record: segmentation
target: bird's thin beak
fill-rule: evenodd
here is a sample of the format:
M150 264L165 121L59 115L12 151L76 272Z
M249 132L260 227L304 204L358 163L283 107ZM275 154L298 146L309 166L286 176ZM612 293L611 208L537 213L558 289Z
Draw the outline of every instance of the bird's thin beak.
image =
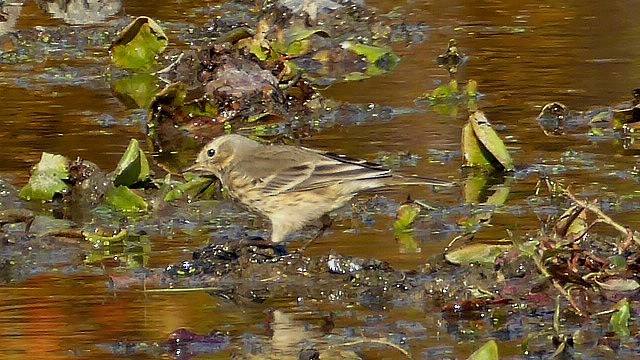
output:
M203 163L199 163L197 162L192 165L182 170L182 173L191 172L203 172L206 170Z

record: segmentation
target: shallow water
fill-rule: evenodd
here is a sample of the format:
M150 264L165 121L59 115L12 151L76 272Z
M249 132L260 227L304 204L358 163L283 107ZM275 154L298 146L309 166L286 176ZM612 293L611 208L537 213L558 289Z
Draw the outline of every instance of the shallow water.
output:
M537 164L562 167L559 177L590 194L636 196L637 179L630 175L638 156L621 155L610 136L599 140L582 134L546 138L534 119L545 102L558 101L578 110L613 105L631 98L631 90L640 84L639 49L640 25L635 19L635 1L609 3L574 1L542 3L529 1L412 1L399 5L411 9L408 21L429 24L428 40L418 44L398 43L394 49L403 59L391 74L358 82L337 84L322 92L327 97L348 102L422 110L387 121L335 126L304 140L303 145L375 160L383 152L409 152L420 156L417 166L399 169L424 176L462 180L459 156L460 128L466 116L441 116L413 100L450 77L434 64L436 56L444 52L449 38L457 38L459 49L469 57L457 78L476 80L484 96L479 105L507 143L517 164L522 168ZM443 316L421 308L370 309L358 303L346 308L339 304L317 306L286 297L260 304L229 304L204 292L147 293L137 290L112 292L107 285L110 276L127 270L107 267L94 269L83 275L55 273L0 287L0 357L8 359L39 358L110 358L114 356L100 345L123 341L163 342L172 331L183 326L203 335L216 328L232 335L231 349L199 358L226 358L238 348L248 348L254 342L293 354L292 334L318 337L323 316L333 310L336 314L334 333L345 334L365 329L370 336L410 334L414 339L407 346L417 358L442 357L465 358L478 344L443 325ZM122 119L141 118L115 99L106 81L102 86L53 86L39 77L50 65L46 61L0 67L0 124L1 128L0 176L19 187L27 181L28 169L44 151L88 159L104 169L114 168L131 137L144 140L143 126L134 121L124 125ZM308 250L309 256L334 251L342 254L383 259L398 269L413 269L444 249L453 236L440 226L425 227L416 234L420 252L408 252L393 239L392 214L370 215L366 221L339 219L325 236ZM511 186L506 206L493 217L493 226L478 236L492 240L506 237L506 228L521 234L538 229L540 221L527 199L533 192L538 175L522 176ZM216 2L170 1L150 8L148 1L124 0L121 12L131 16L146 15L164 22L203 23L196 9ZM147 267L159 267L188 258L193 250L207 243L207 235L191 236L178 232L152 238ZM408 194L436 206L452 207L463 204L459 190L434 193L426 189L404 188L383 194L399 204ZM61 24L31 1L25 3L16 26L18 30ZM517 325L512 335L500 340L501 355L519 357ZM617 216L633 228L640 226L640 217L631 205L629 212L619 208ZM284 314L272 328L276 334L267 334L265 310L274 309ZM397 353L382 347L366 351L367 358L400 358ZM380 9L379 14L391 11L399 3L392 1L366 2ZM457 154L447 162L438 155L445 151ZM247 226L267 224L245 220ZM96 49L96 56L106 56L104 50ZM475 325L480 328L487 325L479 320Z

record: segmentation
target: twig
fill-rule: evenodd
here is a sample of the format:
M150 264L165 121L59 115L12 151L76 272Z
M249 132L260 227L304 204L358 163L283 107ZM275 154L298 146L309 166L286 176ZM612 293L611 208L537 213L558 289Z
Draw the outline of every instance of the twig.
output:
M186 292L209 291L219 291L223 289L219 287L199 287L197 288L178 288L156 289L147 289L143 290L143 292L148 293L175 293Z
M184 56L184 53L181 53L175 61L170 64L166 67L152 74L155 75L162 74L166 73L170 71L178 65Z
M551 278L552 283L557 290L565 297L573 308L574 310L579 316L587 318L588 316L578 305L575 301L571 296L571 294L564 289L558 282L556 279Z
M625 235L627 239L633 239L636 243L640 244L640 239L636 236L634 236L633 232L629 228L622 225L616 222L607 215L597 206L592 203L577 199L568 189L564 189L564 194L568 197L575 203L580 206L592 212L600 218L601 222L608 224L613 227L621 233Z
M380 344L391 347L395 349L400 352L408 358L412 360L413 358L409 352L395 344L392 343L387 340L383 339L372 339L364 338L361 340L328 346L328 350L337 347L345 347L358 345L368 343L373 343Z

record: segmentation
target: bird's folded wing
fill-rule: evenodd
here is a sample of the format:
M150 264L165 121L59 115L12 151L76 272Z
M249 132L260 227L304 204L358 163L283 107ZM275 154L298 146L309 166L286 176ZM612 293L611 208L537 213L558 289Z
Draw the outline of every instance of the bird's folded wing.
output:
M345 161L339 161L332 158L322 156L305 163L281 169L276 173L264 179L263 186L265 193L272 195L288 192L297 191L304 191L316 189L348 181L367 180L383 178L391 176L390 170L382 168L375 168Z

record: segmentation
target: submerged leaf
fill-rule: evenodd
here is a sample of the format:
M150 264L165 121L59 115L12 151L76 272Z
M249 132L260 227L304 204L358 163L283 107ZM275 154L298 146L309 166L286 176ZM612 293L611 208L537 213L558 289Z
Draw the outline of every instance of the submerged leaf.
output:
M499 358L497 343L493 340L490 340L477 350L468 357L468 360L498 360Z
M477 263L484 264L493 264L498 256L512 247L512 245L504 245L492 244L474 243L451 251L445 254L445 259L449 262L457 265Z
M22 188L19 194L20 197L27 200L38 200L51 201L55 194L61 194L68 190L68 186L63 180L69 179L69 161L64 156L47 153L45 151L42 155L39 163L34 168L28 183Z
M140 148L138 141L132 138L125 152L117 166L114 172L114 186L129 186L146 181L150 178L151 173L148 161L144 153Z
M110 235L106 235L99 231L94 232L82 231L82 236L83 234L84 239L96 245L108 245L117 242L121 242L127 237L128 233L126 229L122 229L116 234Z
M130 212L137 212L147 210L148 206L147 202L140 196L130 189L125 186L119 186L109 190L106 195L105 203L123 211Z
M162 53L168 45L168 39L160 26L155 21L148 17L142 16L136 19L125 28L111 46L110 50L113 62L116 66L127 69L138 69L147 70L156 62L156 56Z

